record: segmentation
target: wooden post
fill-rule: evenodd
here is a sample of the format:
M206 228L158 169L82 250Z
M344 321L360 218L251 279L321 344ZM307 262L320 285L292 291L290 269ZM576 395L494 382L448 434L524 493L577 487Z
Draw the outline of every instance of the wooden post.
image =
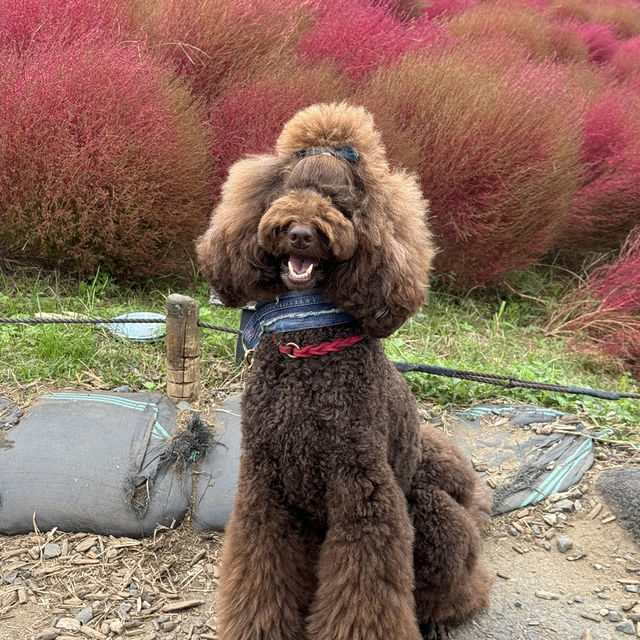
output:
M166 335L167 357L167 393L173 402L177 403L183 400L189 402L197 399L200 391L200 331L197 325L199 317L199 306L197 301L185 296L177 294L171 294L166 301Z

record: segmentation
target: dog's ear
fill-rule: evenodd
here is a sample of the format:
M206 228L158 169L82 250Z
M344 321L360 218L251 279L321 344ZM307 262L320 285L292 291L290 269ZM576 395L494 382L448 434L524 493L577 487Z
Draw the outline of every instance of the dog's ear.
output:
M260 300L274 296L283 289L278 263L258 245L257 232L261 217L282 185L283 158L277 156L265 155L250 157L239 161L231 167L228 178L222 189L221 199L213 213L208 230L198 239L196 247L202 273L223 302L229 306L241 306L252 300Z
M336 264L329 272L322 286L323 295L331 302L357 319L365 335L384 338L397 329L425 302L434 249L431 235L427 226L428 203L423 197L416 179L404 172L390 173L384 169L365 186L362 207L354 214L353 221L357 235L357 250L350 260Z

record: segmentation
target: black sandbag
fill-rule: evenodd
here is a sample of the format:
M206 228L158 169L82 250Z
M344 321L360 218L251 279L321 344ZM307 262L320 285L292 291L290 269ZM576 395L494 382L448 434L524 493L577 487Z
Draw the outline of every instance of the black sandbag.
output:
M84 393L70 392L45 395L17 425L4 432L3 446L0 450L0 534L14 534L32 531L35 523L41 531L56 527L65 531L79 531L135 537L150 534L157 525L169 526L182 520L188 508L192 485L190 444L195 436L188 429L176 438L176 411L171 401L158 393Z
M493 516L519 509L538 502L555 493L560 493L577 484L594 462L592 435L581 422L574 422L571 433L552 432L539 434L525 429L531 425L553 423L567 415L557 410L529 405L518 405L509 407L494 405L480 405L456 414L462 428L455 436L459 444L488 470L480 472L481 477L490 475L489 471L508 467L513 470L501 481L492 476L495 489L493 493ZM484 416L498 418L496 426L482 424Z
M596 483L596 488L604 497L608 505L618 518L620 523L628 529L638 545L640 545L640 467L636 467L609 469L601 474Z
M237 487L241 444L241 400L240 396L232 396L225 401L216 412L215 429L215 446L210 446L200 464L194 503L192 511L192 526L198 530L223 530L229 520Z

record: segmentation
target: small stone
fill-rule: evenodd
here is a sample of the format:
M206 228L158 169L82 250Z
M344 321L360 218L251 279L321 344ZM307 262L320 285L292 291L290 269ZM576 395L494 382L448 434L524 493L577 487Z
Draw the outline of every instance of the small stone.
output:
M189 402L182 400L175 407L179 410L193 410L193 408Z
M600 623L601 622L601 618L596 614L595 614L588 612L579 612L581 613L579 615L583 618L596 622Z
M555 600L559 599L560 595L550 592L549 592L542 590L536 590L535 592L535 596L542 599L551 600Z
M125 614L129 614L131 611L133 607L133 605L129 603L125 602L121 603L119 608L121 612Z
M35 640L55 640L59 635L59 631L55 629L48 629L39 633L35 638Z
M513 536L517 536L518 534L517 530L512 526L511 525L508 529L508 531L509 535Z
M55 623L55 628L67 631L78 631L81 627L81 622L74 618L60 618L56 624Z
M115 393L133 393L133 389L129 386L125 385L121 386L120 386L115 389L114 390Z
M575 500L573 504L574 504L574 510L577 511L581 511L582 509L582 505L580 501L581 500Z
M609 611L608 616L609 621L612 622L621 622L622 618L621 614L616 611Z
M57 557L61 555L61 548L59 544L53 543L48 543L44 546L43 553L43 557L46 559L51 559Z
M117 635L119 635L123 632L124 628L124 625L122 621L118 620L112 620L109 624L109 628L111 632Z
M2 578L4 583L9 584L13 584L17 578L18 576L18 572L19 571L15 570L4 574Z
M564 553L568 551L573 548L573 541L567 536L560 536L556 539L557 547L559 552Z
M574 596L573 601L576 603L581 603L585 601L580 597L578 596Z
M161 628L162 626L162 630L166 632L170 632L174 630L177 625L174 621L169 621L162 623Z
M534 524L531 527L531 529L534 535L541 535L542 531L541 529L538 525Z
M544 514L542 515L542 519L550 526L555 526L557 523L557 515L553 513L547 513L549 514Z
M40 547L36 545L29 548L28 553L30 557L34 560L38 560L40 557Z
M610 596L604 593L599 593L598 592L597 597L602 600L606 600L609 599Z
M626 584L625 587L626 591L630 592L631 593L639 593L640 589L638 585L634 584Z
M601 571L603 568L603 566L597 563L593 565L593 568L598 571Z
M566 511L568 512L574 510L574 502L568 499L564 499L557 502L548 510L552 513L562 512Z
M520 608L522 607L522 603L520 601L516 601L515 600L514 605L516 608Z
M80 611L76 616L76 619L83 625L88 623L93 617L93 606L88 606Z
M566 522L567 520L567 516L563 513L557 513L557 517L558 521L562 522Z
M546 540L543 542L543 546L545 550L550 551L551 549L551 543L548 541Z
M636 635L636 631L634 623L630 620L626 620L626 621L620 624L616 625L615 629L629 635Z
M577 499L582 498L584 494L583 493L578 487L571 492L570 497L574 499L574 500Z

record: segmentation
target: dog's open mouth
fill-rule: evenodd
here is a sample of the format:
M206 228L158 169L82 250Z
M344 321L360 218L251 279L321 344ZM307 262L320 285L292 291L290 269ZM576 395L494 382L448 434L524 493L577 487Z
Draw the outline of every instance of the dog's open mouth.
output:
M291 255L288 259L286 276L290 283L297 285L307 285L313 282L315 278L318 262L310 258Z

